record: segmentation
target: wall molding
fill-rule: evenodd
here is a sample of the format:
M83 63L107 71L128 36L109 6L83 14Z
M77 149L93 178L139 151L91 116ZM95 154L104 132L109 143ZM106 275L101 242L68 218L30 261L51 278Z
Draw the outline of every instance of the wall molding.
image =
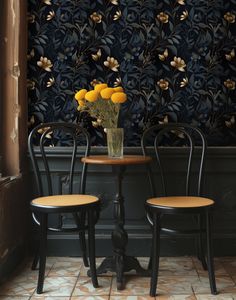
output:
M214 227L213 234L217 255L232 255L236 253L236 187L235 183L236 165L236 147L209 147L207 153L207 159L205 167L205 171L203 195L212 198L216 201L216 207L214 211ZM132 252L135 249L134 255L149 255L149 245L151 241L150 228L146 220L144 210L143 204L149 193L149 187L146 174L146 170L144 166L129 166L125 175L123 186L126 210L126 228L129 234L129 241L128 250ZM96 232L97 246L99 255L104 255L111 254L111 243L110 236L113 226L113 213L112 200L115 194L115 189L112 176L112 169L108 166L93 166L88 166L87 187L88 193L92 193L102 197L103 207ZM191 236L184 236L180 235L173 237L162 235L162 255L182 255L193 254L194 250ZM167 171L170 178L170 183L173 187L178 189L176 178L183 176L183 169L181 164L186 154L186 149L180 148L163 148L163 155L167 162ZM64 255L76 255L79 250L78 242L76 234L69 235L65 234L56 235L49 235L49 251L51 254ZM50 157L50 162L53 168L55 182L63 189L66 181L62 179L65 174L65 165L67 160L70 156L70 148L56 147L54 148L49 148L47 152ZM124 154L141 154L141 147L129 147L124 150ZM91 154L107 154L106 147L92 147ZM182 226L190 221L177 217L173 222L175 227ZM71 220L69 216L66 220L69 226ZM155 176L158 176L158 170L155 170Z

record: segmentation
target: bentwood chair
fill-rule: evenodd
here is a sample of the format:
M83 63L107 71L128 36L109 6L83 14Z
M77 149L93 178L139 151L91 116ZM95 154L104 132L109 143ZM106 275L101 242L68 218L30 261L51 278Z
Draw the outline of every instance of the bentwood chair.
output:
M152 197L148 199L145 204L148 219L152 227L152 247L149 267L151 270L150 296L155 296L157 287L160 251L160 234L195 234L197 243L197 255L201 262L204 269L208 271L211 293L217 294L215 279L213 260L211 232L211 217L210 210L214 205L214 201L201 196L201 189L204 161L206 149L206 141L204 135L198 128L185 124L175 124L167 124L155 125L146 130L142 136L141 143L143 154L146 156L150 149L154 149L157 166L157 170L160 174L163 191L163 196L157 196L156 191L156 187L151 166L149 168L149 176L152 189ZM178 190L177 195L167 196L166 187L166 183L171 183L166 179L167 172L163 166L164 152L163 146L171 146L171 145L184 147L183 151L186 153L186 161L184 165L186 168L186 173L183 186L186 192L182 193ZM165 228L166 218L168 218L168 223L173 219L176 214L182 218L190 216L194 226L190 229L188 224L186 230L176 230L176 228ZM207 263L205 259L204 244L206 238L207 258ZM168 165L168 173L173 166ZM178 189L181 183L177 183ZM174 181L178 181L177 177Z
M28 146L34 172L39 193L39 196L31 201L31 207L33 218L36 223L39 227L39 243L31 269L36 269L39 260L39 271L37 289L37 293L41 294L43 290L46 260L47 231L61 232L70 231L77 232L80 242L83 258L84 265L88 267L88 262L86 252L86 242L85 233L88 232L89 262L93 286L98 288L95 259L95 224L99 215L99 206L100 202L98 198L94 196L85 194L86 176L87 164L78 164L77 157L78 149L83 156L89 155L90 147L90 139L87 131L76 124L68 123L47 123L39 125L33 129L28 138ZM68 156L68 171L66 166L59 185L55 182L55 173L52 177L52 171L56 172L55 167L48 159L50 156L50 146L61 145L63 141L70 144L70 147L65 147L65 152ZM65 225L63 221L70 213L74 223L69 229L67 224ZM48 214L56 221L56 226L48 226ZM79 186L77 195L72 192L75 185ZM37 147L33 144L39 139L39 146ZM66 190L63 194L62 190ZM79 165L81 166L79 171Z

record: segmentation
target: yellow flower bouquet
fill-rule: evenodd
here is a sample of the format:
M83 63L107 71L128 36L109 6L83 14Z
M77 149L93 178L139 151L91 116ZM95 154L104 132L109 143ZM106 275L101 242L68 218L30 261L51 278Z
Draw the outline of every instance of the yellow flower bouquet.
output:
M87 91L86 89L82 89L75 93L75 98L78 103L78 111L84 111L88 112L91 117L97 120L92 122L93 126L98 127L96 126L101 126L105 128L117 128L120 108L120 104L125 102L127 100L127 96L124 92L123 87L113 87L115 88L109 87L106 83L96 84L93 90Z

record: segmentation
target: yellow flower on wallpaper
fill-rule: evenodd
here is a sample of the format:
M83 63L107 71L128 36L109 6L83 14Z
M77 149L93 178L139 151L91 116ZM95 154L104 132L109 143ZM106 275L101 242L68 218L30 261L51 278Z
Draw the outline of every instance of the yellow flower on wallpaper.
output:
M171 64L170 62L171 66L172 66L182 72L185 72L184 68L186 67L185 61L182 58L178 57L175 56L173 60L172 62L171 60Z
M114 14L113 20L117 20L120 19L121 15L122 15L120 10L118 10L117 12L116 10L115 16Z
M99 49L96 54L92 54L92 58L94 61L98 61L101 57L101 49Z
M185 5L185 0L177 0L177 3L181 5Z
M52 5L51 0L43 0L43 3L47 5Z
M188 16L188 11L187 10L183 11L183 12L180 17L181 22L182 21L185 20Z
M91 86L95 87L96 85L101 83L101 81L96 79L93 79L90 83Z
M52 78L48 78L50 79L48 80L46 85L48 88L54 85L55 84L55 80L53 76Z
M231 80L232 79L228 79L225 81L224 82L225 87L226 87L230 90L234 90L235 88L235 81Z
M48 21L52 20L55 16L55 13L52 9L52 11L50 11L46 18L47 22Z
M164 49L166 50L162 53L164 54L159 54L158 56L161 61L164 61L168 56L168 49Z
M231 61L235 56L235 51L233 48L229 54L225 54L226 60Z
M164 23L168 23L169 17L166 13L162 12L159 12L161 13L157 15L157 19L161 22Z
M90 16L91 19L96 23L101 23L102 19L102 15L96 12L93 12Z
M110 2L114 5L118 5L118 3L119 5L118 0L110 0Z
M170 83L166 80L162 79L160 79L157 83L159 87L163 90L168 90L169 84Z
M230 23L235 23L235 15L232 13L228 12L224 15L224 19Z
M115 72L118 72L119 63L118 62L114 57L109 57L108 55L106 62L105 60L104 65L110 69Z
M87 91L86 89L82 89L75 94L75 98L78 103L78 111L82 112L84 111L89 113L91 117L95 118L96 120L92 122L93 127L102 126L105 128L116 128L117 126L120 107L120 104L125 102L127 100L127 96L124 92L122 87L112 88L106 84L102 83L95 86L94 90Z
M41 55L40 59L41 60L37 62L37 65L43 69L48 72L49 72L53 71L50 69L54 66L53 65L51 62L51 60L50 60L46 57L42 57Z
M180 83L180 86L181 88L186 86L187 84L188 86L188 79L186 76L185 79L184 77Z

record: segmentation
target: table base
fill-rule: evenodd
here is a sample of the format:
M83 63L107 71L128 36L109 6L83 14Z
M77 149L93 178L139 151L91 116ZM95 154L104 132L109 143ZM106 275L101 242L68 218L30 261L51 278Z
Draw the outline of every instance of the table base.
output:
M125 282L123 274L124 272L128 272L132 270L135 270L137 275L148 277L150 276L150 270L145 270L147 269L142 268L139 262L135 257L129 256L124 256L122 260L122 263L120 263L121 257L119 256L115 256L111 257L107 257L103 260L101 264L97 269L97 275L103 274L108 272L108 271L116 273L117 277L117 290L123 290L125 287ZM88 270L88 276L90 276L90 270ZM123 269L122 271L122 267L123 265Z

